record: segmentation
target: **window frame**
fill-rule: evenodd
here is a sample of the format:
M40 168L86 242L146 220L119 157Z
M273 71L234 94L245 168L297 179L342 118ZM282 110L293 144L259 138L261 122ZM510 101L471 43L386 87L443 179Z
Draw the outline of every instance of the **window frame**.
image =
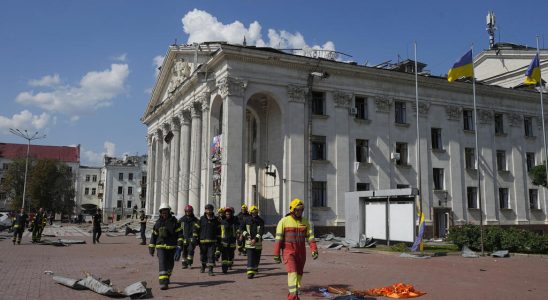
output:
M324 136L313 135L311 138L310 143L310 148L311 154L310 152L310 157L312 161L323 161L327 160L327 148L326 137Z
M533 125L533 121L532 117L524 117L523 122L524 120L524 131L525 137L534 137Z
M530 210L539 210L540 208L538 196L538 189L529 189L528 197L529 207ZM534 200L534 204L533 202ZM532 197L533 196L535 197Z
M467 208L470 209L478 209L479 207L478 202L478 198L477 187L473 186L467 186Z
M434 190L444 190L444 169L442 168L433 168L433 182Z
M312 115L325 116L326 114L326 93L322 91L312 91L311 100L311 109Z
M475 155L475 148L469 147L465 147L465 165L466 169L472 170L476 170L477 169Z
M504 127L504 118L502 113L496 113L494 114L495 130L495 134L496 134L500 135L505 134Z
M327 207L327 182L325 181L312 181L312 207Z
M499 209L511 209L510 205L509 196L509 189L507 188L499 188L498 191Z
M356 162L364 163L368 163L369 161L369 141L365 139L356 139L355 142L355 150ZM361 156L365 156L365 158L363 157Z
M408 124L407 122L406 103L403 101L395 101L394 104L394 109L395 114L394 119L396 124Z
M432 150L443 150L442 139L442 129L440 128L431 127L431 144Z
M507 171L507 167L506 156L506 151L504 150L496 150L496 155L497 171Z
M469 109L463 109L463 130L468 131L475 131L474 122L474 118L473 111Z
M355 96L354 103L354 108L355 106L357 112L355 116L355 118L363 120L367 120L368 119L368 115L367 98L363 96Z
M409 164L408 155L409 150L408 147L408 143L402 142L396 142L395 151L397 153L399 153L399 157L400 156L398 160L396 160L396 165L405 166L407 166ZM403 153L402 150L402 146L403 148Z

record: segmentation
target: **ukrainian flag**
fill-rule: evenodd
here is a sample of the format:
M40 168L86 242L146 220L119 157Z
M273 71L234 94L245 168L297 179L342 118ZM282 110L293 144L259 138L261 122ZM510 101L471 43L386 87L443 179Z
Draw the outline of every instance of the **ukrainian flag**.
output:
M467 53L458 60L448 72L448 81L451 82L460 78L465 77L473 77L474 75L472 56L472 48Z
M525 74L526 77L524 81L524 84L529 85L535 85L540 83L541 81L541 74L540 69L539 58L538 53L537 53L531 62Z

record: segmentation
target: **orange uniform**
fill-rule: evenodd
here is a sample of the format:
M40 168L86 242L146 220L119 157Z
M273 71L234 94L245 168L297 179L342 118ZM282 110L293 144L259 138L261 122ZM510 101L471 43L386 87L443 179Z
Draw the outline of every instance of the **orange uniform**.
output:
M306 260L306 242L308 242L312 253L317 253L317 246L314 238L313 225L304 218L299 219L290 214L280 220L277 226L276 233L276 239L274 247L274 256L279 257L281 251L283 254L283 261L286 267L288 274L288 286L289 290L288 299L299 299L298 295L301 284L301 280Z

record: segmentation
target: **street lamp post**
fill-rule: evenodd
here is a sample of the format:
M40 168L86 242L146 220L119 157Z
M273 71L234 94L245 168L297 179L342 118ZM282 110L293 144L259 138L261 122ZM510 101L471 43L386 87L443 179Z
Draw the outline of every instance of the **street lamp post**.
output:
M27 140L28 142L27 148L26 159L24 178L24 186L23 191L22 206L20 207L24 208L25 203L26 191L27 176L28 168L28 164L30 149L30 142L33 140L41 139L46 137L46 135L45 134L41 135L40 136L38 132L30 133L26 130L22 131L18 129L14 129L10 128L9 131L13 134L23 138Z

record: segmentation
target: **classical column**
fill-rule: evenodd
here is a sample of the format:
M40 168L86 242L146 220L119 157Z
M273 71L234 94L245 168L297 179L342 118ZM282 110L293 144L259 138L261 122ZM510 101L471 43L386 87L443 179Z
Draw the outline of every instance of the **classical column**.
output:
M170 167L169 204L173 213L178 213L178 200L179 174L179 164L180 142L180 119L176 116L171 119L171 127L173 136L170 142ZM178 215L181 217L183 215Z
M243 199L244 193L244 140L245 106L244 93L247 83L243 81L230 77L225 77L218 82L220 94L224 98L223 113L223 131L221 144L223 145L221 181L221 206L227 206L238 207Z
M154 144L153 135L149 134L147 137L147 178L146 187L147 189L145 203L145 211L147 215L151 215L153 213L154 205L154 171L155 171L154 167L155 157L154 158L155 153L153 149Z
M191 110L191 156L190 166L189 195L189 202L194 208L197 215L201 215L203 209L200 205L200 191L201 159L201 104L193 103Z
M161 196L160 201L161 205L169 205L169 198L170 174L169 170L170 164L169 157L170 159L170 144L164 140L162 150L161 149L163 159L161 173L162 171L161 190ZM169 123L163 123L163 129L166 137L170 131L170 127Z
M201 188L200 195L200 206L203 207L208 203L213 203L209 197L210 193L210 177L211 171L209 155L209 146L211 142L210 136L209 125L209 104L210 96L209 92L203 92L199 98L201 106L202 116L202 135L201 154L202 152L201 161L201 181L202 183L200 187ZM213 205L217 206L217 202Z
M352 94L340 91L333 92L333 101L335 105L335 117L336 123L335 127L336 137L334 143L335 155L333 159L337 172L333 175L328 175L327 180L327 190L335 191L336 197L327 197L327 206L335 208L336 218L334 221L336 225L340 226L345 224L345 212L344 205L345 193L354 189L350 184L350 178L353 174L354 163L351 159L350 151L348 151L349 145L354 145L354 141L350 140L349 135L349 111L352 101ZM336 199L335 203L329 202ZM330 177L333 176L334 181ZM328 145L327 149L330 151Z
M189 202L189 184L190 162L190 152L191 148L190 139L190 128L191 116L189 110L183 110L179 116L181 123L180 157L179 176L178 202L178 206L177 215L184 215L184 208Z
M163 155L162 157L163 150L162 152L163 144L163 133L161 129L157 129L155 133L155 149L154 149L156 156L154 163L154 170L155 168L154 175L154 199L153 203L154 203L152 214L155 216L159 214L158 210L160 206L161 199L162 193L161 195L162 177L162 161Z

